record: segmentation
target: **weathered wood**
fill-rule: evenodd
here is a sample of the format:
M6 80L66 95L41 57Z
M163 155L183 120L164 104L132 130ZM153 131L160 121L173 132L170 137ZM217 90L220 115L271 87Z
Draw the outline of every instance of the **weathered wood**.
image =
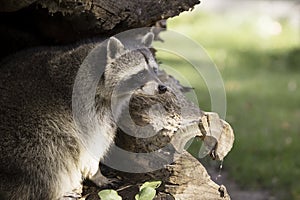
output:
M108 188L113 188L117 190L120 195L125 199L134 199L134 195L138 192L138 187L146 181L161 180L163 184L158 188L155 200L164 200L168 199L181 200L229 200L230 198L224 185L219 185L212 181L206 170L197 159L191 156L188 152L184 151L176 160L175 162L162 169L148 173L127 173L104 168L105 173L114 178L118 177L119 181L113 187L111 186ZM86 200L99 200L97 193L102 189L107 188L107 186L102 188L97 188L90 184L89 187L85 187L85 192Z
M225 121L220 119L217 113L209 112L205 112L200 121L200 127L201 131L203 134L203 136L200 136L202 139L204 143L203 148L205 148L204 150L212 151L210 153L213 159L221 160L225 159L224 158L232 148L234 140L234 136L233 131L230 125Z
M181 155L179 159L175 161L175 163L167 167L167 170L172 171L171 175L168 179L168 181L165 186L165 192L173 195L176 200L196 199L207 200L217 200L219 199L226 200L230 199L225 187L217 185L216 183L212 181L206 170L196 159L191 156L188 152L184 151Z
M37 0L0 0L0 6L1 4L0 11L1 12L11 12L16 11L23 8L28 6Z
M199 3L199 0L143 0L145 1L135 0L130 1L124 0L59 0L55 1L51 0L0 0L0 43L2 44L0 48L0 58L21 49L36 46L69 43L84 39L90 37L109 36L133 28L151 26L160 20L175 16L184 11L190 10L195 5Z
M142 1L136 0L132 1L108 0L64 0L60 1L44 0L40 0L35 3L42 5L42 7L46 8L52 13L62 13L66 19L70 19L72 21L73 16L86 16L86 14L98 22L93 24L95 29L105 31L114 29L114 31L122 30L126 30L137 27L153 25L157 21L161 19L166 19L175 16L184 11L188 10L200 1L196 0L167 0L163 1L159 0L146 0ZM68 17L72 15L72 19ZM82 31L84 28L80 27Z

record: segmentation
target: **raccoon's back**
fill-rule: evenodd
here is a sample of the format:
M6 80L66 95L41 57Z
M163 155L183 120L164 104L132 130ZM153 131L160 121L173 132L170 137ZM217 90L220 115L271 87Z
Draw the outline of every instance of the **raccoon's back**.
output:
M43 53L28 53L24 52L11 57L5 61L1 63L0 70L0 91L1 95L0 100L0 122L1 132L12 127L16 128L27 121L34 113L39 112L37 109L41 111L48 106L44 104L50 103L54 92L51 86L51 81L47 71L46 63L43 63L45 56Z
M67 126L67 121L71 123L69 98L58 89L53 82L53 78L49 74L48 67L50 63L44 62L50 59L53 54L52 52L36 52L26 52L15 55L8 60L1 63L0 70L0 135L0 169L4 174L6 170L12 170L23 165L25 169L31 165L25 162L32 162L45 159L45 162L51 160L50 155L60 158L61 155L55 155L66 144L66 148L77 145L74 137L62 129L63 125ZM67 145L68 141L71 144Z

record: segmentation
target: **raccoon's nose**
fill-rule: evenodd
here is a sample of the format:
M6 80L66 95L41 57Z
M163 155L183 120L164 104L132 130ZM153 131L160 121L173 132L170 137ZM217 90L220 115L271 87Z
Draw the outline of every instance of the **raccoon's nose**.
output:
M164 85L158 85L158 90L159 94L163 94L164 93L167 91L167 87Z

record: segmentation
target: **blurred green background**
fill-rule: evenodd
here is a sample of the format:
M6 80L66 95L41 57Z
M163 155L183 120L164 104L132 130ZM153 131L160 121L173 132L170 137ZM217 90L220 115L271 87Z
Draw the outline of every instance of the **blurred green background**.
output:
M168 29L180 32L194 40L205 49L220 71L225 86L227 98L227 108L226 119L233 127L236 139L234 147L224 161L224 170L229 173L229 178L234 180L241 188L255 190L267 190L277 199L300 199L300 136L300 31L299 4L291 1L290 9L283 10L284 6L276 8L272 2L263 5L255 1L251 7L237 1L231 2L235 4L235 10L229 5L224 7L220 6L216 9L205 9L209 1L205 1L192 11L184 13L179 16L168 21ZM159 52L158 57L162 63L182 72L183 76L190 82L198 96L199 106L206 111L211 111L211 101L204 80L193 79L194 73L191 67L184 67L189 64L178 58L166 55ZM174 46L180 49L180 42Z

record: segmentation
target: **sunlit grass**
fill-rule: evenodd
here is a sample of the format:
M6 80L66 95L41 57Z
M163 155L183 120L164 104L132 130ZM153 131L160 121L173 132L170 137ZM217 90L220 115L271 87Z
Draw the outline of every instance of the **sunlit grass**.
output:
M236 139L233 149L224 162L225 169L230 173L230 177L237 181L240 186L250 188L266 188L277 194L283 194L282 199L300 199L300 188L299 184L300 174L300 157L298 153L300 149L300 96L300 52L299 48L300 38L299 30L295 28L285 19L277 20L271 19L265 16L234 16L234 14L220 15L201 12L194 12L180 15L180 17L170 20L168 24L170 29L178 31L190 37L203 46L216 64L221 72L226 90L227 100L227 120L234 128ZM199 104L202 110L210 111L210 98L205 83L198 78L194 80L195 76L194 72L188 70L188 64L179 59L169 57L163 54L158 53L158 57L166 64L182 71L194 88L198 95ZM264 33L262 22L273 26L275 33ZM276 32L280 28L280 33ZM183 66L187 68L182 70Z
M288 49L297 46L297 42L299 42L299 30L295 29L294 25L284 19L274 20L266 16L257 15L254 13L250 16L238 16L233 13L229 14L216 15L211 13L199 12L186 12L181 14L180 17L175 18L168 21L168 27L190 36L198 41L205 47L212 48L222 48L240 50L265 50ZM276 29L274 33L270 33L270 29L275 29L276 25L276 24L281 26L281 33L276 35Z

